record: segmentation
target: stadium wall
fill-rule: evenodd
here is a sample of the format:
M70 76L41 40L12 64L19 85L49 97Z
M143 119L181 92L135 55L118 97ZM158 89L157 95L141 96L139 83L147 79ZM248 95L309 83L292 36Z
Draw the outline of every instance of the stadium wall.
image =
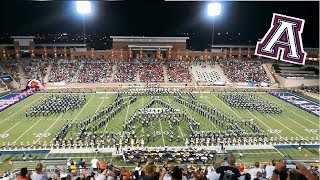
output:
M281 87L299 87L303 84L305 86L319 86L319 79L288 79L278 75L277 78L278 81Z

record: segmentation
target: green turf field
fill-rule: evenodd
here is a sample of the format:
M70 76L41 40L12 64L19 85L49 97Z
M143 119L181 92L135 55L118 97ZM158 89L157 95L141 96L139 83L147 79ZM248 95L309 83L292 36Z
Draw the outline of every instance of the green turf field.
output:
M46 117L25 117L25 112L28 108L48 95L49 94L36 94L11 107L0 113L0 144L10 142L15 142L18 146L22 142L26 143L28 141L42 142L46 141L49 143L53 138L56 132L61 128L62 124L68 120L75 121L79 121L94 114L104 107L112 103L115 97L115 93L87 93L87 103L82 108L72 111L70 110L65 113L54 114ZM273 114L263 114L254 110L237 109L229 106L217 97L217 93L195 93L198 102L215 107L223 112L240 120L247 118L251 118L265 130L269 132L268 137L288 137L310 138L319 136L319 119L315 116L266 93L260 93L255 93L255 95L272 102L283 108L283 113L279 115ZM151 100L151 96L137 96L137 100L131 104L127 103L127 105L118 113L104 126L98 129L99 132L110 131L118 132L122 131L123 122L131 116L138 109L144 106ZM218 126L191 109L175 101L172 95L159 97L174 107L189 114L201 123L200 129L204 131L224 131L224 127ZM165 132L168 131L168 123L160 120L154 122L155 131L159 134L154 142L150 142L147 146L169 146L184 145L184 142L178 141L169 142ZM184 137L189 134L188 123L182 121L178 126L174 126L173 130L175 136ZM137 132L138 138L148 133L152 130L147 127L142 127L140 123L136 121ZM78 129L74 126L66 133L66 138L74 137ZM318 132L308 132L307 129L316 129ZM127 102L128 98L123 95L123 99ZM158 104L155 104L154 107L162 107ZM275 130L280 130L280 133L274 133ZM95 126L95 124L91 124L88 126Z
M67 120L72 121L80 121L89 116L91 116L114 101L116 93L102 91L98 93L86 93L87 101L84 106L79 109L72 111L70 110L65 113L54 114L47 117L25 117L25 113L28 108L48 96L48 93L38 93L33 95L0 113L0 145L15 142L18 146L22 141L25 145L28 142L50 142L53 138L55 134ZM257 111L233 108L229 106L216 96L218 92L210 93L206 91L195 94L197 101L204 104L215 107L226 114L241 120L245 118L251 118L265 130L268 132L268 138L273 137L281 138L282 137L315 138L319 138L319 118L313 115L264 92L251 92L256 95L281 107L283 111L281 115L271 114L263 114ZM286 155L295 158L303 158L305 154L309 154L310 158L315 158L319 157L319 149L304 149L300 152L295 149L280 149L278 150L255 150L241 151L244 155L243 162L250 163L255 160L266 161L275 158L280 158ZM151 96L137 96L137 100L131 104L127 103L125 107L120 111L105 125L97 130L100 132L111 131L117 132L121 132L124 121L133 115L136 110L143 107L151 100ZM175 101L172 95L158 96L164 101L168 103L175 108L188 114L201 123L200 129L204 131L225 131L224 127L216 125L195 111ZM166 133L169 127L168 123L159 119L154 124L157 136L154 142L146 143L145 146L184 146L184 140L176 138L171 143ZM187 122L181 121L179 125L173 127L174 136L184 137L190 134ZM72 157L76 159L82 157L91 159L93 154L43 154L36 158L65 157ZM8 168L16 168L26 164L8 165L7 160L18 158L22 155L6 155L2 157L2 161L6 162L0 165L1 170ZM139 138L153 131L150 127L142 127L140 123L135 121L136 131ZM66 138L74 137L78 131L77 127L73 126L67 131ZM100 154L108 160L123 165L119 159L111 157L111 154ZM121 95L125 102L129 101L127 95ZM151 107L160 108L161 104L155 104ZM32 167L37 161L32 162L26 163ZM309 132L310 129L316 130L318 132ZM188 99L188 95L183 95L184 98ZM96 124L89 124L90 128ZM230 151L236 154L239 151ZM245 128L250 131L249 127ZM274 133L276 131L281 133Z

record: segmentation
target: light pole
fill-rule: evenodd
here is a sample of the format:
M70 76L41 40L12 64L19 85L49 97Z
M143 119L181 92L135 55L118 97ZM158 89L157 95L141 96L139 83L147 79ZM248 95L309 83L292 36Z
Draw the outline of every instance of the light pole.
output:
M213 26L212 27L212 32L211 47L212 47L214 39L214 17L220 15L221 11L221 4L216 2L214 2L209 4L208 5L208 15L212 17Z
M91 13L91 2L89 1L76 1L76 8L78 13L82 15L83 31L83 35L84 45L86 42L85 27L85 21L84 16L87 14Z

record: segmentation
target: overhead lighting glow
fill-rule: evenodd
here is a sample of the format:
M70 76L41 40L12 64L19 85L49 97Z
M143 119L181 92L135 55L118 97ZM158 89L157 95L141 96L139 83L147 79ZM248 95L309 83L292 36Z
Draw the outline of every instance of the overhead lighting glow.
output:
M91 2L89 1L76 1L76 8L78 13L81 14L87 14L91 13Z
M211 16L215 16L220 15L221 11L221 4L219 3L215 3L217 2L208 4L208 15Z

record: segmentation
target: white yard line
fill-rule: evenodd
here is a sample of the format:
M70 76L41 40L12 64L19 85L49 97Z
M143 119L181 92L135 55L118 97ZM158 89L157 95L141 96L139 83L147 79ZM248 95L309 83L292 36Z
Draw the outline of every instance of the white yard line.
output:
M22 134L15 140L12 142L16 142L28 132L36 125L42 120L44 120L44 118L42 118L35 123L35 124L30 127L25 131L24 132L23 134Z
M267 127L271 130L273 129L270 127L257 117L253 114L249 111L251 110L245 110L248 112L258 120ZM279 137L283 137L279 134L275 134L278 135Z
M22 122L23 121L20 121L14 125L8 129L8 130L3 133L4 134L8 132L16 126Z
M287 129L300 137L303 137L301 136L289 128L287 127L283 124L268 114L266 115L271 118L272 118L272 119L280 124ZM239 117L242 118L236 113L228 106L222 101L217 97L215 97L226 106L235 114ZM248 109L247 111L252 115L253 115ZM262 122L261 120L260 122Z
M279 121L274 118L268 114L266 115L269 117L280 124L287 129L293 133L300 137L304 137L300 135L295 132L283 124Z
M183 139L184 139L184 136L181 130L180 126L178 126L180 133Z
M184 139L184 136L181 129L179 125L178 124L178 128L180 132L182 138ZM166 96L168 101L170 105L172 105L168 96Z
M212 95L221 102L230 110L237 116L240 118L243 118L240 116L233 110L227 105L225 104L226 103L221 100L219 100L221 99L215 96L217 95ZM209 102L207 99L206 100ZM210 102L210 104L211 104L211 103Z
M288 117L286 117L301 127L305 129L311 129L304 126L299 123ZM316 132L311 133L314 134L318 135L318 133ZM319 127L316 128L319 129Z
M211 120L209 120L214 127L217 132L219 130L217 128ZM208 101L208 103L213 107L214 107L212 103L209 101L208 100L209 99L205 98L206 100L207 101Z
M270 127L257 117L248 110L246 108L247 113L248 112L253 116L259 121L271 130L273 129ZM222 101L217 97L214 95L213 96L219 100L224 104L224 106L228 107L231 111L239 117L241 118L238 114L229 107L226 103ZM210 104L212 103L206 99ZM276 134L280 137L283 137L281 136L278 134Z
M74 119L72 122L73 122L78 118L81 113L90 102L93 98L95 95L93 95L90 99L83 107L76 117Z
M275 149L276 151L283 156L284 156L284 154L280 152L276 147ZM263 152L263 154L264 154L264 153Z
M164 139L162 125L160 119L158 119L158 120L160 124L160 128L163 142L164 147L165 145L165 140Z
M40 162L43 163L48 156L49 156L50 152L48 152L46 156L42 159L45 159ZM66 156L66 158L67 158L67 157Z
M302 118L315 125L318 126L319 129L319 124L315 123L312 121L311 121L303 116L302 116L287 108L283 106L281 107L283 107L296 115ZM318 123L319 123L319 122L318 121Z
M45 132L37 139L35 143L37 143L43 136L45 134L53 127L64 114L63 112L55 121L49 128L47 128ZM95 95L93 95L90 99L83 107L76 117L74 119L72 122L76 120L75 119L79 118L78 117L85 108L89 103Z
M130 106L129 99L127 102L127 110L125 120L127 120L128 114L128 113Z
M22 110L28 107L29 106L33 105L34 103L35 102L44 97L45 96L40 96L39 98L27 105L22 108L14 113L14 114L11 115L2 121L0 123L1 124L6 121L11 117L13 116ZM14 108L14 105L13 106Z

